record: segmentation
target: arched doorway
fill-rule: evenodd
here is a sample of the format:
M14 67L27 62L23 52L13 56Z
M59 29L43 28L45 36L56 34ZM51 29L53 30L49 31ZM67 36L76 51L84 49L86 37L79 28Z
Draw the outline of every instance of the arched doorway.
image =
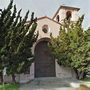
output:
M41 41L36 45L35 50L35 77L55 77L56 76L55 69L55 62L54 58L51 53L49 48L48 47L48 41Z

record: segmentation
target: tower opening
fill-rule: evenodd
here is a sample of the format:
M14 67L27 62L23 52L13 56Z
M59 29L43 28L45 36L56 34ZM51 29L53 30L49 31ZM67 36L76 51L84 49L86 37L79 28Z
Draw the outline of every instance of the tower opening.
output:
M71 11L67 11L66 14L66 19L69 20L71 19L72 15Z

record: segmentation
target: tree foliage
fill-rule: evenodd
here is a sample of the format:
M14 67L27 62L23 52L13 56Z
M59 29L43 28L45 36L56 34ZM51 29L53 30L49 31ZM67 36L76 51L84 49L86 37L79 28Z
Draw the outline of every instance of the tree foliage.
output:
M89 36L87 37L88 32L90 32L90 30L87 31L87 34L86 32L82 27L82 23L84 18L84 14L83 16L79 18L77 22L72 22L65 20L64 19L64 23L60 28L60 32L59 34L55 39L52 35L51 38L51 44L49 46L51 50L53 55L54 55L57 60L57 61L59 64L60 65L68 66L74 69L75 73L76 73L76 77L79 79L84 78L87 72L90 71L90 45L87 44L90 43L90 40L86 40L89 39L90 39Z
M27 21L29 12L28 10L24 18L20 15L21 11L20 9L17 13L16 5L13 6L13 0L11 0L11 1L7 8L1 11L0 18L0 72L2 77L2 72L5 67L7 68L7 73L13 75L14 77L14 74L18 73L22 73L26 71L26 69L30 66L33 61L33 57L34 57L32 54L31 49L34 43L37 39L38 35L37 32L35 35L35 30L37 26L37 22L36 24L37 19L35 18L34 17L34 13L32 13L30 21L27 24Z

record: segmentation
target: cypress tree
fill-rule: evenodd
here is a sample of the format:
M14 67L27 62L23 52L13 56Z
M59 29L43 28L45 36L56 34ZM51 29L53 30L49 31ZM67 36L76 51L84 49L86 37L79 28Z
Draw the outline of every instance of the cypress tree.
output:
M34 43L37 39L38 35L37 32L35 35L35 30L37 26L37 18L34 18L34 13L32 13L31 17L30 22L27 23L27 21L29 12L28 10L24 18L22 18L20 14L21 12L21 10L18 11L20 12L17 12L16 5L13 6L13 0L11 0L11 1L7 8L3 10L2 11L0 17L0 70L1 82L3 82L2 73L3 70L6 66L7 70L7 74L10 75L12 75L12 79L14 83L15 81L15 74L19 73L19 74L24 72L31 64L33 61L33 57L34 57L32 54L31 49ZM31 57L32 59L30 59Z

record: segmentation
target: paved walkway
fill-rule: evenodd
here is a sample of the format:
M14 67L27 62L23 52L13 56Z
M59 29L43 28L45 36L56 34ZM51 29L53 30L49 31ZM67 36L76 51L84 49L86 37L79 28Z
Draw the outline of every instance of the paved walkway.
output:
M79 83L78 82L77 80L67 79L51 78L38 78L36 79L35 79L31 81L26 84L21 84L20 90L78 90L76 88L71 86L71 82L73 85L73 82Z
M74 88L65 87L61 87L63 88L47 88L49 89L43 88L35 88L37 89L33 88L20 88L20 90L78 90Z

